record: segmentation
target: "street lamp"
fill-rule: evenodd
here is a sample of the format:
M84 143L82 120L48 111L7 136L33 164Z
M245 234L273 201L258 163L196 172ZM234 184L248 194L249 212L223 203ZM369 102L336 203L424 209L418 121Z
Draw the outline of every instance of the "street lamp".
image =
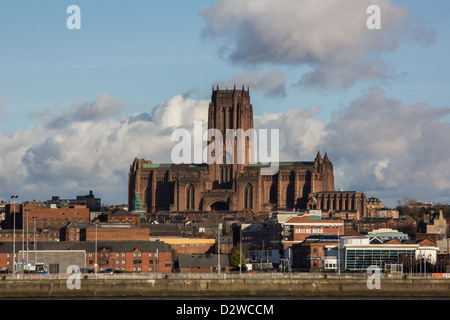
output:
M95 258L94 271L96 277L97 275L97 229L98 225L99 224L95 223Z
M26 257L27 264L28 266L29 258L29 250L28 241L29 225L28 227L29 222L29 218L28 214L30 210L31 209L25 209L26 213L27 213L26 218L26 248L27 252Z
M36 265L37 256L36 247L36 220L37 216L34 216L32 217L33 221L33 231L34 235L33 248L35 252L35 256L34 263Z
M22 260L21 258L22 264L22 280L24 277L24 237L25 239L24 230L25 230L24 225L24 211L22 206Z
M222 224L219 223L218 228L218 275L220 275L221 268L220 259L220 234L222 230Z
M17 195L12 195L11 197L13 200L13 280L15 276L15 227L16 223L15 218L16 214L15 213L15 199L19 198L18 197Z
M242 270L242 226L241 224L240 231L240 253L239 251L240 256L239 269L239 273L241 276Z
M32 218L33 222L33 248L36 252L36 222L37 216L33 216Z
M340 277L341 271L341 259L340 255L341 247L340 238L340 234L339 225L338 227L338 235L337 233L338 237L338 264L337 262L338 266L337 265L338 269L338 274Z

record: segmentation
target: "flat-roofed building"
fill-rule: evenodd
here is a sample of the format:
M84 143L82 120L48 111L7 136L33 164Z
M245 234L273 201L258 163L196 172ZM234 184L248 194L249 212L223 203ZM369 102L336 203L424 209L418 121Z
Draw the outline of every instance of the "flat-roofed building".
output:
M335 263L337 270L337 265L340 264L343 271L355 271L364 272L371 266L376 266L383 270L389 270L390 265L401 265L410 268L418 261L420 262L425 261L431 264L436 263L436 256L439 248L430 242L424 243L415 243L408 241L404 243L394 239L390 240L385 243L371 243L369 237L351 237L345 236L340 239L339 252L335 247L328 247L325 253L325 260L327 265L339 260L339 263Z

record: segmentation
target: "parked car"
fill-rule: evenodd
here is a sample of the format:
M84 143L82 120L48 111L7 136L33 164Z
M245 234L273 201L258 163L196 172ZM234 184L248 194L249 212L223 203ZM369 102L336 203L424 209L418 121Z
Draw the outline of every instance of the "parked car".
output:
M104 272L106 274L113 274L113 272L114 272L112 268L106 268Z

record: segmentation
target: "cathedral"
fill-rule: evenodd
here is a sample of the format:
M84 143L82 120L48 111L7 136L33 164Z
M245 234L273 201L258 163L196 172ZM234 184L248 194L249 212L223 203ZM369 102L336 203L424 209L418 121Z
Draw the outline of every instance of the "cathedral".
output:
M335 192L333 166L326 153L322 156L319 151L314 161L278 162L278 171L274 174L269 175L262 173L263 164L252 162L252 152L247 152L243 161L224 161L215 163L191 164L156 164L149 160L135 158L130 168L128 198L130 211L140 213L143 218L151 214L162 212L203 212L224 211L255 214L266 213L272 210L330 209L353 210L361 209L361 194L356 192ZM253 109L250 99L249 89L221 89L213 87L208 112L208 129L218 129L225 135L226 129L253 129ZM236 140L230 141L224 138L223 145L233 144L234 156L238 154ZM245 150L252 150L252 142L245 139Z

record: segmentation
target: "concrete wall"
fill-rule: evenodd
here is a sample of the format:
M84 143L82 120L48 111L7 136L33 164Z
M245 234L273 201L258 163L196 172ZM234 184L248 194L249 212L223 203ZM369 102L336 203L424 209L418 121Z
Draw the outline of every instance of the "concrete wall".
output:
M368 289L365 279L261 279L151 279L127 280L113 279L103 280L82 278L80 289L68 289L66 280L0 280L0 298L39 297L46 298L69 297L79 298L86 297L213 297L349 297L395 297L406 298L411 297L430 298L434 297L445 298L450 297L450 279L382 279L381 284L381 289Z

